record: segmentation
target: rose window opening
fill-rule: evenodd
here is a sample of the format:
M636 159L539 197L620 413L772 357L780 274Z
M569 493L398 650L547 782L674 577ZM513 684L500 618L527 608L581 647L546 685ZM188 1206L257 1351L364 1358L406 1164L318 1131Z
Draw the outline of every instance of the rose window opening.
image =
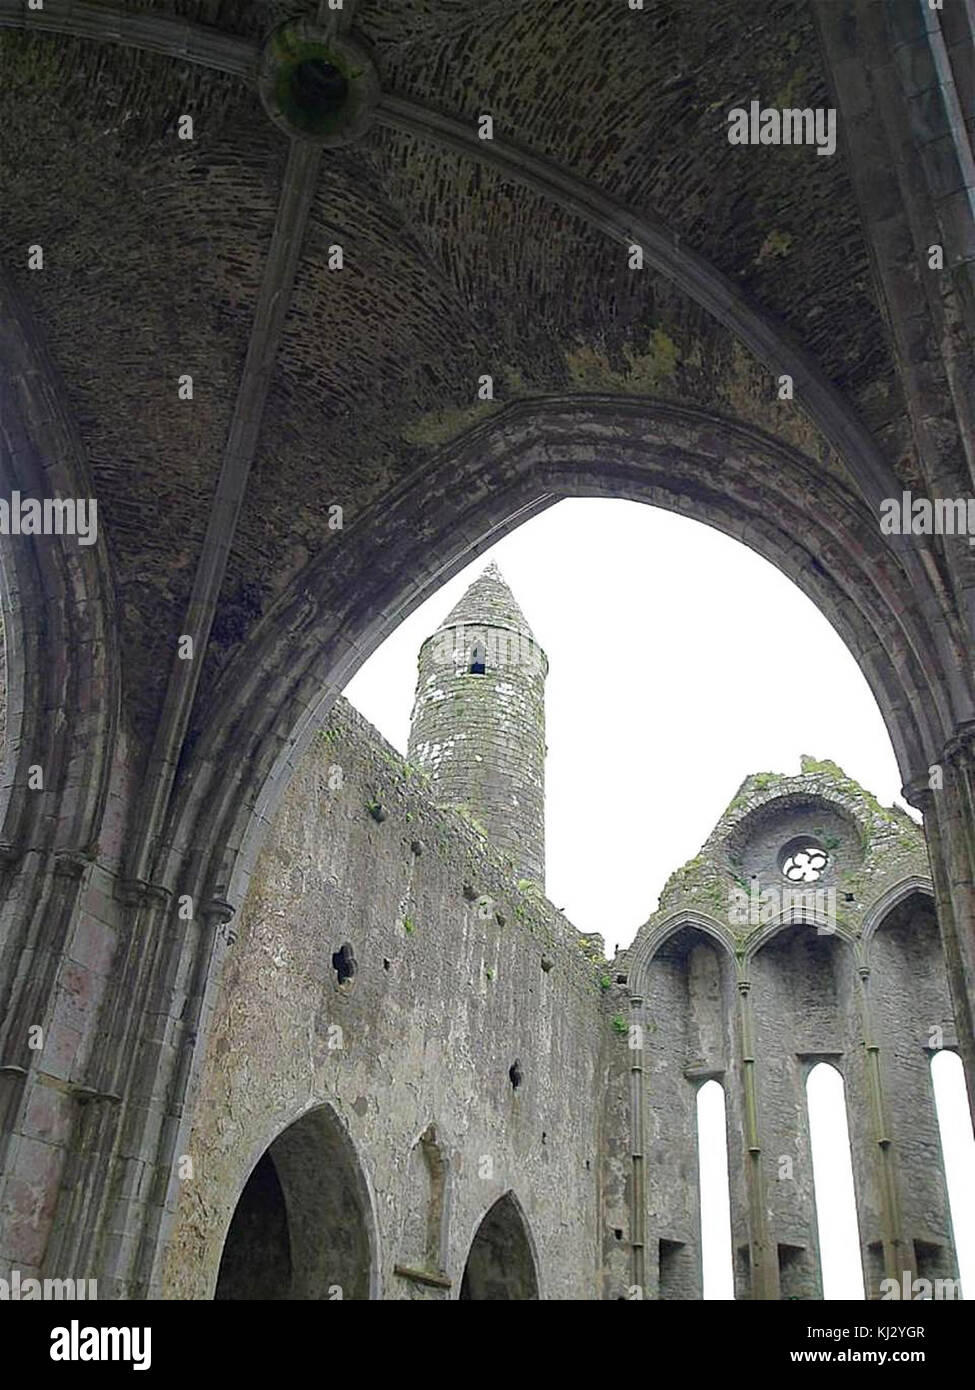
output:
M787 847L788 851L782 861L781 867L784 877L792 882L811 883L817 881L828 867L829 857L825 849L811 842Z

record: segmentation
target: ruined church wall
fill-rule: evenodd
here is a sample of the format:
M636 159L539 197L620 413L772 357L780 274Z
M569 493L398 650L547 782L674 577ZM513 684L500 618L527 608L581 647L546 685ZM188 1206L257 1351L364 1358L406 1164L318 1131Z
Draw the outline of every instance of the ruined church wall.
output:
M506 1191L514 1191L532 1233L542 1298L601 1297L600 1148L605 1120L600 1093L608 1046L625 1053L625 1040L608 1041L606 971L586 957L586 942L541 896L517 891L501 859L462 815L434 809L423 780L342 701L281 802L229 946L196 1103L189 1150L194 1175L182 1181L166 1258L165 1297L211 1298L229 1221L248 1174L266 1147L302 1113L324 1101L333 1106L357 1151L371 1193L378 1259L377 1297L457 1297L470 1241L485 1211ZM413 1150L431 1123L448 1162L444 1248L451 1291L423 1290L393 1272L396 1263L417 1264L411 1232L423 1227ZM352 982L340 986L331 958L346 941L352 945L358 967ZM513 1089L508 1071L517 1058L523 1081Z

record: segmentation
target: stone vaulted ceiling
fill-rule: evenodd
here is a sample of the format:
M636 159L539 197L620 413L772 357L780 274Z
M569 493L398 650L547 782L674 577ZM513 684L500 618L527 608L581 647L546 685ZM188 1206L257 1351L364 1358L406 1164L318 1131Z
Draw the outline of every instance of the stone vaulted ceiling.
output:
M714 409L778 435L842 476L843 464L798 405L776 401L772 371L671 276L628 268L625 244L578 211L591 191L660 222L667 245L702 256L761 318L803 345L905 480L914 476L900 388L843 154L821 159L812 148L733 147L727 139L727 109L752 99L816 107L831 104L813 14L806 0L648 0L640 12L620 0L348 0L338 21L371 51L381 88L380 116L358 142L320 151L289 139L269 121L252 79L265 35L286 18L316 15L316 5L255 0L184 0L119 6L46 0L43 18L0 3L2 257L42 331L78 422L117 588L126 722L144 735L158 716L200 560L223 459L247 406L257 407L258 434L238 451L247 480L224 574L218 559L209 578L220 591L193 719L200 720L216 678L272 603L323 548L340 543L328 528L329 504L341 504L347 526L479 419L515 400L577 392L648 396ZM536 159L570 181L561 200L539 190ZM441 141L415 130L414 111L445 119ZM494 376L496 403L476 401L480 374ZM44 246L44 273L26 270L26 247ZM495 144L475 138L481 114L494 116ZM193 401L178 399L178 377L193 375ZM193 140L177 138L178 117L193 115ZM344 268L329 269L329 246L343 246Z

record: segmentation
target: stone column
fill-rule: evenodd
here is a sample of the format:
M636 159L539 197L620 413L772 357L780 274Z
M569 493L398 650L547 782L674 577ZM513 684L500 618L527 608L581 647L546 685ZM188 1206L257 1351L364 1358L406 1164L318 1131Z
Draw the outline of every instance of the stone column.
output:
M744 1135L747 1187L749 1199L751 1298L761 1300L778 1300L780 1295L777 1250L771 1242L768 1228L765 1177L762 1166L763 1154L760 1136L755 1068L756 1064L754 1019L750 995L751 981L745 977L738 980L738 1023L745 1129Z
M879 1196L883 1276L896 1278L900 1286L902 1270L910 1269L912 1280L916 1272L913 1246L904 1236L898 1181L899 1175L888 1118L880 1061L880 1048L876 1035L869 994L870 968L860 964L857 968L856 994L866 1070L868 1115L857 1118L865 1123L870 1146L873 1150ZM877 1296L877 1271L868 1257L864 1262L867 1299ZM858 1213L862 1244L864 1213Z
M646 1184L645 1180L643 1055L646 1041L644 1003L642 996L632 995L630 1001L630 1102L631 1132L630 1137L631 1169L631 1284L641 1291L640 1297L646 1297ZM639 1047L633 1047L634 1028Z

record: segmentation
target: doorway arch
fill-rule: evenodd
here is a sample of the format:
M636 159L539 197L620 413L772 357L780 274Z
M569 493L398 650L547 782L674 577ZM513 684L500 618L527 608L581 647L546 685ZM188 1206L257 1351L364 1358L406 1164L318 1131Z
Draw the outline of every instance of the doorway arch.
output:
M374 1261L374 1229L367 1183L352 1141L332 1107L327 1104L307 1112L281 1132L254 1164L237 1202L224 1243L214 1296L216 1300L365 1300L371 1298Z
M473 1239L466 1262L459 1296L459 1300L482 1301L500 1301L509 1300L534 1301L539 1299L537 1268L530 1232L520 1205L510 1190L496 1201L481 1220Z

